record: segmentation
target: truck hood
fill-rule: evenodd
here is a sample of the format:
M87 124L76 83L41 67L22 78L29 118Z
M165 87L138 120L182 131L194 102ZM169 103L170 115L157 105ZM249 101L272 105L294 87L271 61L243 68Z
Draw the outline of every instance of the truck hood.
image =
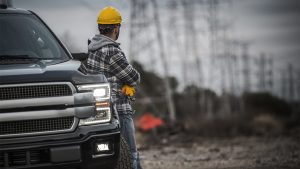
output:
M104 75L88 75L84 74L78 70L81 64L79 61L71 60L63 62L51 60L41 61L33 63L19 64L8 64L0 65L0 85L7 84L29 83L50 82L70 82L76 85L80 84L99 83L103 83L107 81Z

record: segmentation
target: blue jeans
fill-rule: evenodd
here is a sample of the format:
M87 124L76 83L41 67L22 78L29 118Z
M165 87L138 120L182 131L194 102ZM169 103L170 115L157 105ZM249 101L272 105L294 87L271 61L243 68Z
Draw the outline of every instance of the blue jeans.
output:
M119 118L121 127L121 134L127 142L129 146L130 150L132 154L133 164L133 169L142 169L141 165L140 164L139 155L136 147L135 134L135 129L132 116L131 114L119 114Z

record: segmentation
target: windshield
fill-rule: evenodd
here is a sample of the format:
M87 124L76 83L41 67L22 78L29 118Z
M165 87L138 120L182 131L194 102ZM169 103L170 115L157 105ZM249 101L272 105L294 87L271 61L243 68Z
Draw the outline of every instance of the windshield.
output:
M33 15L9 14L0 14L0 59L28 59L55 60L65 60L69 58L64 50L44 24Z

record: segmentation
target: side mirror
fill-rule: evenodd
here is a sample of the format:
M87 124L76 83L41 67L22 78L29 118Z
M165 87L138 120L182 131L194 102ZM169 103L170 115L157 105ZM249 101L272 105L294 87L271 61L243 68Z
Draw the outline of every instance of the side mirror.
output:
M74 59L80 61L84 61L88 58L88 54L86 53L72 53L73 60Z

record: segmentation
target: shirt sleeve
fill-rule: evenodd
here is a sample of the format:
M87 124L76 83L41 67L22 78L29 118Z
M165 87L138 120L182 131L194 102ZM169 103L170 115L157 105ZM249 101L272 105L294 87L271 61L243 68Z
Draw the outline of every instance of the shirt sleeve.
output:
M140 75L128 62L125 56L122 52L119 52L117 53L111 57L110 62L110 67L111 73L115 75L119 80L128 85L133 86L137 85L140 81Z

